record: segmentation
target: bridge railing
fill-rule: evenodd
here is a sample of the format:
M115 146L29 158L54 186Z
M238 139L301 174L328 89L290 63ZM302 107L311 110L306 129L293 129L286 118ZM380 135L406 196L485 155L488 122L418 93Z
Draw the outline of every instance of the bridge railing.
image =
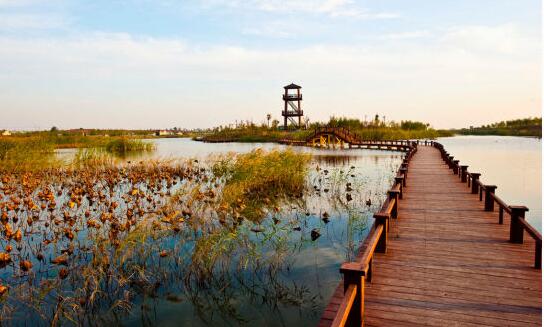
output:
M498 224L504 224L504 213L510 214L510 234L509 241L512 243L523 244L524 240L524 231L535 240L535 247L534 268L541 269L542 247L542 237L540 232L539 232L525 220L525 213L529 210L526 206L512 205L508 205L494 193L498 186L492 185L484 185L480 179L481 173L472 173L468 171L468 165L459 165L459 160L454 160L454 156L450 155L444 148L442 144L433 141L433 146L441 151L442 158L453 172L454 174L459 175L459 179L469 187L471 188L471 194L479 194L479 200L484 202L484 210L491 212L495 211L495 204L498 204Z
M361 326L364 315L364 301L365 283L372 283L372 270L374 253L385 253L387 250L389 226L391 221L398 219L398 211L399 205L407 179L409 162L417 150L417 146L411 146L409 151L406 153L402 163L399 168L392 187L387 193L388 195L380 210L374 214L374 221L369 234L360 250L356 261L343 263L339 271L343 274L344 284L344 295L331 325L337 327L344 326Z
M392 146L402 146L406 148L412 146L419 144L419 140L383 140L379 141L371 140L365 140L359 135L348 128L342 127L320 126L316 128L315 127L313 136L309 138L314 138L321 134L327 134L325 133L335 134L348 143L356 145L360 144L361 145ZM432 142L426 140L425 143L426 144Z

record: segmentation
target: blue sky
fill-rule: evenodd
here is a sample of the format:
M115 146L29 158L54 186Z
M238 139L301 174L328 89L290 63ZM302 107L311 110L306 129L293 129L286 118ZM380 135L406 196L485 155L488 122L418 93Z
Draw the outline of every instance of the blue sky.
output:
M460 127L525 116L541 116L541 3L535 0L471 0L411 1L401 0L361 1L339 0L192 0L184 1L162 0L74 1L56 0L0 0L0 129L46 129L54 125L63 128L91 127L156 128L173 127L209 127L241 120L262 121L268 112L278 119L282 108L281 95L283 85L293 82L303 85L304 109L311 121L325 120L331 115L363 118L378 113L394 120L415 119L429 122L436 127Z

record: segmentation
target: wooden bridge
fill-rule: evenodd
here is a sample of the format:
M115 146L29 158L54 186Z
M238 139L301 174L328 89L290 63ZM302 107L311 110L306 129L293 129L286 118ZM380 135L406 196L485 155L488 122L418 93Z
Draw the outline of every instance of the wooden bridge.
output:
M541 234L525 221L524 216L528 209L523 206L509 206L495 194L496 185L482 185L479 174L469 172L467 165L461 165L436 142L431 146L413 146L406 155L387 199L379 212L374 215L375 221L355 261L342 264L340 271L344 277L321 317L320 326L480 326L541 326Z
M413 141L404 140L384 141L372 141L364 140L355 133L346 128L340 127L320 127L314 130L314 134L307 138L305 143L314 147L342 148L346 145L350 148L384 149L389 150L397 150L408 151L413 144Z

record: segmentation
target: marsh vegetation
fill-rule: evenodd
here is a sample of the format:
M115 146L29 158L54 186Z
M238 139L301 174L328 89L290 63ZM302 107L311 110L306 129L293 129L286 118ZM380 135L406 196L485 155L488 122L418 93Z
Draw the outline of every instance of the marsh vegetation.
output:
M453 135L451 132L442 130L435 130L428 124L415 121L401 121L400 123L393 121L386 122L384 118L380 118L377 114L373 121L363 121L355 118L335 117L331 117L328 122L322 123L314 123L308 124L305 129L299 130L282 130L278 129L277 125L270 126L264 123L260 125L249 122L243 122L238 124L234 127L227 126L225 127L221 126L204 135L202 139L209 142L226 141L233 142L275 142L286 139L295 140L305 140L320 126L344 127L364 140L384 140L429 139L433 139L440 136L449 136Z
M198 324L241 324L281 317L277 325L316 321L338 278L336 265L354 255L356 246L365 236L371 213L380 202L400 157L393 154L386 155L378 164L383 168L379 173L368 174L379 161L366 161L362 168L353 166L359 159L355 156L316 156L291 150L255 150L248 153L215 155L206 159L150 159L129 161L113 156L105 148L78 150L69 163L45 156L47 164L33 164L32 169L13 169L8 165L1 165L0 198L0 317L2 324L24 325L29 316L39 325L99 325L126 322L142 325L158 323L167 319ZM173 308L184 313L183 317L173 316L168 312ZM36 147L36 158L43 149Z

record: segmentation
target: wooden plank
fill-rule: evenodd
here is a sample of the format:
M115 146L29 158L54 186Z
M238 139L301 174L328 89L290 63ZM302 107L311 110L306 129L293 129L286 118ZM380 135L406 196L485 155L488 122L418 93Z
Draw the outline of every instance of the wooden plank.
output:
M365 325L373 326L540 326L542 299L541 271L533 268L536 242L528 237L523 244L508 243L510 215L504 213L504 226L498 223L498 208L493 212L486 212L478 194L471 194L471 188L459 179L442 159L439 150L433 147L420 146L410 162L407 186L403 190L403 199L399 202L398 219L391 225L387 253L373 255L373 279L365 288ZM538 238L541 234L529 225L526 229L531 236ZM500 206L507 205L498 198L494 197ZM321 320L321 324L327 327L327 320Z

